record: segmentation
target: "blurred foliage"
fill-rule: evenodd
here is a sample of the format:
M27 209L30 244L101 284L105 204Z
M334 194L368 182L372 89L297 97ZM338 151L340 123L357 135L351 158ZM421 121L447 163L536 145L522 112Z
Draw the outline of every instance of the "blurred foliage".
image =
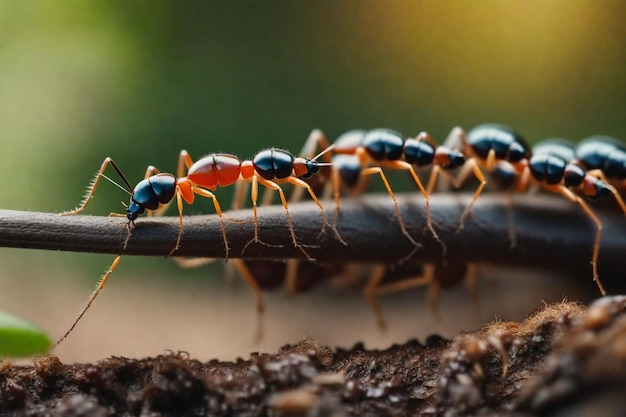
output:
M0 311L0 355L4 357L23 357L46 354L52 343L47 334L33 324L19 317Z
M229 152L247 158L263 147L278 146L297 152L312 128L321 128L332 138L352 128L390 127L412 136L425 129L441 142L456 124L467 128L492 120L514 126L532 141L555 135L578 140L595 132L626 138L626 25L626 3L613 1L468 1L358 0L304 2L299 1L46 1L0 1L0 173L4 179L0 200L0 208L61 212L74 207L105 156L113 156L133 184L141 178L150 163L165 171L174 171L179 150L185 147L195 159L208 152ZM103 185L89 208L90 215L124 210L119 202L128 198L111 185ZM187 208L185 213L214 212L209 201ZM228 206L231 190L219 190L222 205Z

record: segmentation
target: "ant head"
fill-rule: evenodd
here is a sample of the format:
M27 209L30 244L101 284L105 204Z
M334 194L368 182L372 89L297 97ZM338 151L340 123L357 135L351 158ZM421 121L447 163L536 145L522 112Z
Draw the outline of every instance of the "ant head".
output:
M312 160L308 158L295 158L293 164L294 174L298 177L305 178L309 178L315 174L319 172L320 166L321 165L323 166L327 164L319 164L316 160Z
M294 168L294 172L297 177L308 178L315 174L319 172L320 167L332 166L332 163L328 162L318 162L318 159L325 154L331 151L335 148L334 144L328 147L321 152L312 159L308 158L295 158L293 164Z
M131 202L126 210L127 214L127 217L130 222L134 222L140 214L141 215L145 211L145 207L142 205L140 205L133 201L131 201Z
M454 169L461 166L465 164L466 160L465 156L462 152L455 150L449 150L448 153L448 164L445 165L444 168L449 169Z
M319 172L320 166L318 162L314 160L307 160L305 165L307 169L307 172L301 177L305 178L309 178L313 175Z
M607 184L603 181L595 177L588 175L585 179L583 186L583 190L586 196L591 200L597 200L605 198L610 196L613 194L612 191L611 186Z

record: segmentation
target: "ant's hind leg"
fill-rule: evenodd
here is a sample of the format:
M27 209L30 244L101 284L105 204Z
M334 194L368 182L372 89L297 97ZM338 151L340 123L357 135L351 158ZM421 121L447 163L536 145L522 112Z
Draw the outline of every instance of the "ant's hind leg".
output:
M105 285L109 277L113 272L116 268L118 264L121 259L121 256L117 256L109 268L101 278L98 283L95 289L84 307L81 312L72 325L60 339L53 345L51 349L57 346L71 333L78 323L82 318Z

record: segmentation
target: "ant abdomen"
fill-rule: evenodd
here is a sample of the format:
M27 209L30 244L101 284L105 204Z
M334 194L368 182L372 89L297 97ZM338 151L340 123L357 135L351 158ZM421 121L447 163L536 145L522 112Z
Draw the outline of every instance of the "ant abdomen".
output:
M606 136L593 136L582 140L576 150L576 159L585 166L587 170L597 169L601 170L607 178L621 180L626 179L626 149L622 143L614 138Z
M295 157L289 152L285 150L274 148L273 148L260 151L253 159L253 165L257 173L262 177L268 180L279 179L283 179L291 176L293 171Z
M479 158L486 159L491 151L494 151L496 159L505 160L512 163L517 162L531 157L531 151L529 146L523 137L510 128L506 126L498 124L482 124L474 128L468 132L467 137L468 143Z
M403 154L405 138L399 133L390 129L375 129L368 132L363 138L361 144L372 158L377 161L393 161L401 159Z
M241 168L242 162L235 156L227 154L210 154L198 160L189 167L187 174L187 178L193 182L209 189L214 189L218 186L224 187L233 184L239 179L241 172Z

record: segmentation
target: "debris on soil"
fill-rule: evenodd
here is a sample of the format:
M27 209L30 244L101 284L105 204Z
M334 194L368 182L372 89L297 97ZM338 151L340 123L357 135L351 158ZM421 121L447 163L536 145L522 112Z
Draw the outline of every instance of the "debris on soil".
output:
M626 296L602 298L587 308L575 303L565 302L546 306L520 323L496 321L472 333L462 334L450 340L431 335L423 344L414 340L382 350L367 350L361 343L348 350L332 350L309 340L283 347L275 354L252 354L249 359L232 362L211 361L204 363L191 359L185 352L170 352L155 358L135 359L112 357L93 364L62 364L54 355L35 359L32 366L15 366L9 361L0 362L0 415L62 415L66 416L169 415L318 416L484 416L593 415L626 415L626 403L622 395L626 386Z

